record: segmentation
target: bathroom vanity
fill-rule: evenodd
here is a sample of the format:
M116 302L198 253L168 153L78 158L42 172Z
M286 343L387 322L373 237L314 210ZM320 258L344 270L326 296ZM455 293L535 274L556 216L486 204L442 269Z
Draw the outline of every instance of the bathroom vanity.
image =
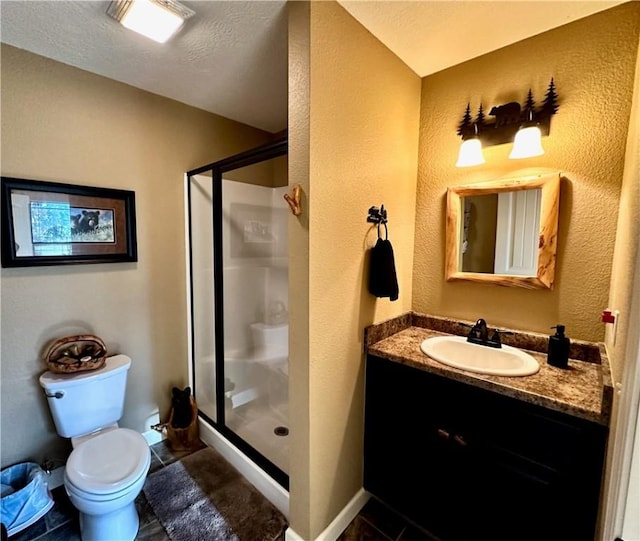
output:
M573 343L568 371L546 365L546 336L520 332L505 338L504 342L528 351L541 365L538 373L524 377L489 376L462 371L431 360L419 349L422 340L434 336L466 332L456 321L411 313L365 330L366 349L365 450L364 489L443 540L552 540L593 541L595 533L613 388L604 347L597 344Z

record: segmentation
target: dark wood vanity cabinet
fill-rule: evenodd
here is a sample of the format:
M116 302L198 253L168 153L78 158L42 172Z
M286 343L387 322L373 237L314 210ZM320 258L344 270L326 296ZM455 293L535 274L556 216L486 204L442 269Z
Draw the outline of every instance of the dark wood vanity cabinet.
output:
M595 534L607 431L607 427L374 356L368 355L366 372L364 489L444 541L553 541L593 541Z

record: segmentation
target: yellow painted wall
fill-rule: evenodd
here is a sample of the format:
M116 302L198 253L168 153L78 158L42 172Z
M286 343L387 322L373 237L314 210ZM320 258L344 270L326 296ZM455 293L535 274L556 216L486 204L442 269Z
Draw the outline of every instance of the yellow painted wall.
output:
M490 324L544 332L557 323L566 324L569 337L597 341L604 339L604 327L600 322L600 312L609 304L609 288L630 110L640 19L640 2L631 2L555 29L424 78L422 84L421 128L412 307L417 311L472 320L483 316ZM558 255L555 290L529 290L471 283L447 283L444 279L444 217L446 188L451 186L521 175L536 171L561 171L568 179L561 187ZM558 113L553 117L550 136L543 139L545 155L522 160L508 160L511 144L485 148L486 164L462 169L454 167L460 142L455 130L469 101L474 115L481 101L486 113L492 106L512 101L523 102L530 87L537 102L541 104L551 76L555 81L561 104Z
M309 275L309 230L312 196L309 166L310 58L310 5L306 2L289 2L288 51L288 113L289 144L288 159L289 171L288 178L290 187L299 184L302 188L302 212L299 217L289 216L289 403L290 443L289 454L290 498L289 521L295 531L305 539L310 539L311 501L310 464L311 457L310 440L310 364L309 335L310 329L309 306L310 298Z
M610 309L621 311L615 336L612 326L607 326L606 342L609 353L614 361L614 379L619 382L623 376L625 360L625 349L629 338L630 323L635 316L635 327L640 330L640 318L638 314L630 313L635 266L637 261L640 241L640 49L639 49L636 66L633 101L626 148L624 171L620 196L619 212L616 235L609 303Z
M637 363L637 353L633 347L637 346L640 333L640 312L638 308L638 292L640 288L640 198L640 49L637 57L633 99L627 140L624 172L620 197L620 204L608 307L619 312L616 332L613 325L607 325L605 341L612 366L614 383L619 384L623 394L614 393L614 404L609 436L609 445L606 468L607 474L603 499L605 511L611 518L616 516L617 495L627 480L617 475L620 467L615 446L620 446L625 437L632 438L634 424L632 411L625 411L625 405L633 403L626 394L633 386L625 378L630 378L639 368L632 363ZM614 534L610 528L604 534Z
M149 430L148 418L158 411L163 420L167 418L171 385L187 385L187 353L183 176L185 171L267 142L268 134L230 120L2 44L1 85L1 164L3 176L135 190L139 261L131 263L4 269L1 273L1 352L2 466L27 459L66 458L67 445L56 433L37 377L45 368L39 356L45 344L53 338L84 332L95 333L104 339L111 353L125 353L132 358L124 416L120 424L143 432Z
M293 230L294 241L308 242L308 262L292 251L290 262L291 279L304 287L304 276L297 270L308 267L308 321L299 323L292 312L290 330L298 342L308 322L308 346L293 344L290 360L292 428L307 423L304 442L292 442L291 526L304 539L315 539L362 486L363 424L363 353L362 334L365 326L406 312L411 308L412 259L420 93L420 79L335 2L313 2L308 8L296 7L308 65L296 64L294 81L308 92L290 92L290 183L296 182L295 164L308 163L308 168L297 177L303 182L307 199L303 212L308 213ZM384 204L389 214L389 238L393 244L401 298L395 302L371 296L366 289L367 251L376 240L375 228L366 222L368 207ZM297 391L298 376L308 385L308 407Z

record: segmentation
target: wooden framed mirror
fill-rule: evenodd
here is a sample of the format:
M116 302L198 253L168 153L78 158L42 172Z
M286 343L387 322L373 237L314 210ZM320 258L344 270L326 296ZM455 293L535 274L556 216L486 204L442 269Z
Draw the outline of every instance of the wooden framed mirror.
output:
M445 273L447 281L469 281L535 289L552 289L554 283L558 222L560 174L555 173L529 177L508 179L448 188L447 193Z

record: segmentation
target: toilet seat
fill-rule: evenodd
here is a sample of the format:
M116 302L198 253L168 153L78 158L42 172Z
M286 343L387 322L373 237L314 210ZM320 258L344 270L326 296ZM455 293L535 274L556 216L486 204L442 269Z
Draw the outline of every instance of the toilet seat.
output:
M65 472L67 480L77 492L85 493L90 497L98 497L103 496L107 499L127 489L147 473L150 463L150 449L145 439L136 431L124 428L119 428L98 435L82 443L73 450L67 462Z

